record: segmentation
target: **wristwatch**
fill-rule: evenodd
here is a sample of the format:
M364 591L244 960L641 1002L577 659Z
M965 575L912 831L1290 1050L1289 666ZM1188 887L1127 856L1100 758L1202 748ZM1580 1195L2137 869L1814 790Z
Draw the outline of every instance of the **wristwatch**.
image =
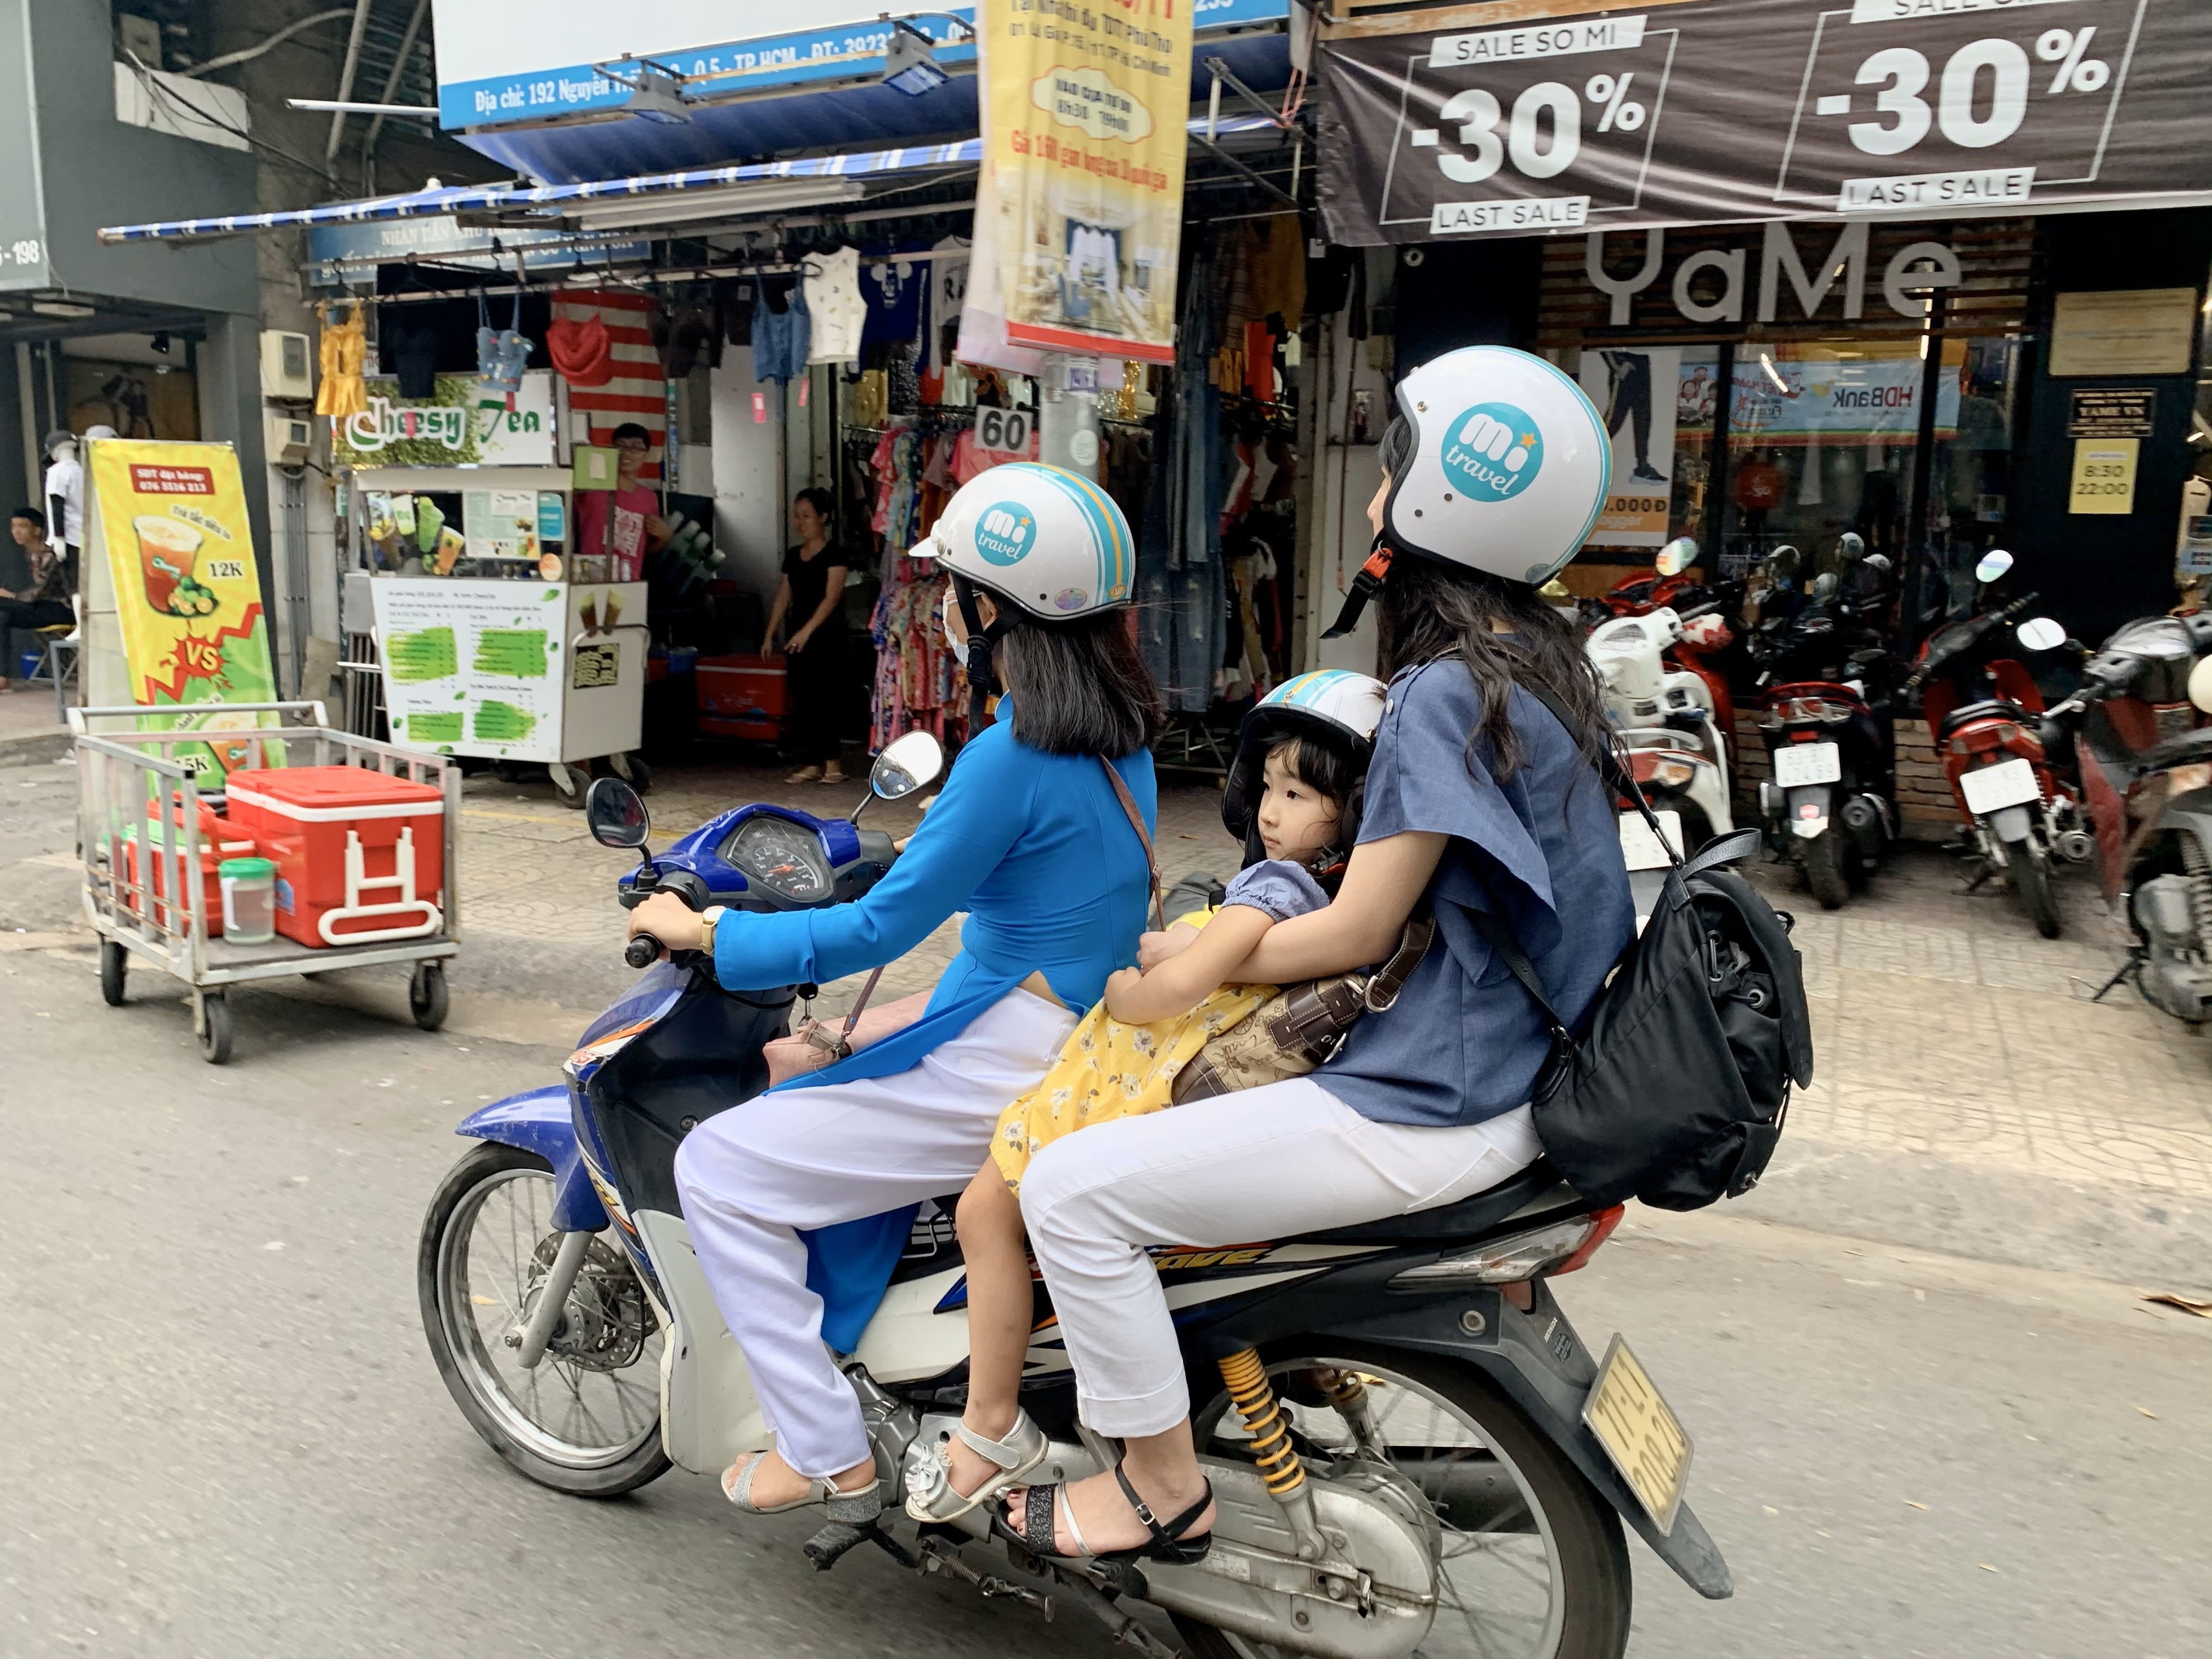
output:
M702 913L702 927L699 949L711 957L714 954L716 927L720 920L726 913L728 907L717 904L709 907Z

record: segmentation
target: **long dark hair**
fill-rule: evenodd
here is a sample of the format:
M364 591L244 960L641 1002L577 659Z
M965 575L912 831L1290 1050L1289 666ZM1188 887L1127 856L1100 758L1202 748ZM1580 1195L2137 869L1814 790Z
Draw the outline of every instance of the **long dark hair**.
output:
M1573 717L1572 737L1586 755L1595 757L1605 728L1602 687L1575 624L1529 586L1427 557L1404 554L1395 559L1377 599L1380 673L1386 681L1405 668L1455 654L1464 663L1482 701L1481 722L1468 739L1470 758L1479 739L1487 745L1492 775L1508 778L1528 757L1509 714L1513 681L1540 683L1557 697ZM1386 471L1395 476L1410 454L1413 433L1401 416L1385 433L1380 456Z
M1067 622L1045 622L1018 610L1000 594L992 594L1001 614L1016 619L998 645L998 672L1013 698L1013 733L1020 742L1048 753L1117 758L1150 745L1165 722L1157 688L1130 635L1127 618L1120 611L1103 611Z

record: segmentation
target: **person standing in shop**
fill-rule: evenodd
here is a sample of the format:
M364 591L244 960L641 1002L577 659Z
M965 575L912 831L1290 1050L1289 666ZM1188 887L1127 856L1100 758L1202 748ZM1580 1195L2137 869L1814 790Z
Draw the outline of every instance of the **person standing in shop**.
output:
M615 491L592 490L576 492L577 553L587 556L605 552L611 556L611 580L620 582L642 580L644 556L668 541L672 528L661 515L659 496L641 481L641 471L653 446L653 434L641 423L625 422L614 429L611 444L617 453L617 481Z
M775 654L780 641L787 663L788 732L793 757L800 763L786 781L843 782L838 712L849 657L842 606L848 569L844 554L830 548L832 498L826 489L808 487L795 496L790 516L799 543L787 550L767 625L763 654ZM786 623L800 618L786 640L780 637Z

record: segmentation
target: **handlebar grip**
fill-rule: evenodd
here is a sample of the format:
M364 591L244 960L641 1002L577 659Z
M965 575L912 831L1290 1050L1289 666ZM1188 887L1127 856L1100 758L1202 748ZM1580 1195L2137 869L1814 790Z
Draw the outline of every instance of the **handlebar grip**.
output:
M624 960L634 969L642 969L649 966L661 956L663 948L659 941L650 934L641 933L629 938L624 948Z

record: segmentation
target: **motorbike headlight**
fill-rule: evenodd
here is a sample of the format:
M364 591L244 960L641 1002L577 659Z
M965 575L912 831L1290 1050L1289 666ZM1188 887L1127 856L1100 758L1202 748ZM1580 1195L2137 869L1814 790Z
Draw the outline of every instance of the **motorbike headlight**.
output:
M1389 1282L1389 1289L1421 1290L1442 1288L1455 1284L1500 1284L1571 1272L1580 1267L1620 1224L1623 1206L1615 1206L1492 1242L1397 1273Z

